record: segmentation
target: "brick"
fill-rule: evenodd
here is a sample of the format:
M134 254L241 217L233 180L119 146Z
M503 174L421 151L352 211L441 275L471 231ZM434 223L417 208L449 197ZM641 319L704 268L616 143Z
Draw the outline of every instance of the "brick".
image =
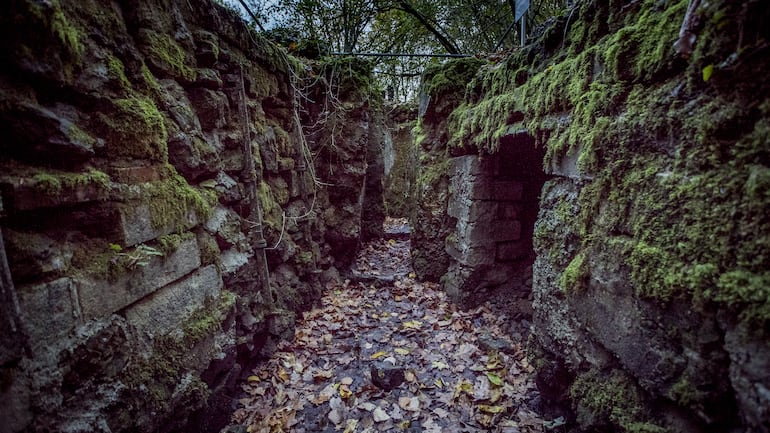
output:
M182 279L166 286L128 308L125 312L126 320L140 332L146 332L157 336L169 333L181 324L195 311L203 307L207 298L213 299L219 296L223 287L223 281L214 264L199 269Z
M166 285L185 276L200 266L201 262L197 242L194 238L182 242L174 252L165 257L153 257L146 266L138 267L134 271L119 278L117 282L105 281L97 281L83 282L79 290L80 305L84 315L87 319L103 317L118 311Z

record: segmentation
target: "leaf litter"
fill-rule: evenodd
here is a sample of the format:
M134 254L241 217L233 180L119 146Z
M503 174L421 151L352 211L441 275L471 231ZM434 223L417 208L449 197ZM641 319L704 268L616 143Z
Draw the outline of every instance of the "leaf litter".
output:
M526 433L546 431L554 422L542 419L531 407L538 398L532 368L528 363L520 341L510 341L504 332L506 319L495 313L486 304L468 311L461 310L451 303L436 284L417 282L411 272L408 240L378 240L365 245L357 259L357 271L365 276L392 275L394 280L383 285L345 282L329 287L318 307L305 313L297 325L294 340L281 342L272 358L255 369L242 386L243 395L232 420L253 433L298 432L485 432ZM385 391L372 384L370 368L374 362L389 363L404 370L404 383L390 391ZM492 349L481 342L491 336L503 343Z

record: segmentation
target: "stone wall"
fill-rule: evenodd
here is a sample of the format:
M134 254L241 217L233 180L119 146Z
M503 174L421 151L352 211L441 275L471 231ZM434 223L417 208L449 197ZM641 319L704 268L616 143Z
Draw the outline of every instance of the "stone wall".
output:
M382 176L369 162L377 160L383 139L365 125L382 123L380 103L357 78L339 75L317 80L328 69L324 64L303 65L251 31L234 13L208 1L73 2L13 0L0 18L0 130L3 136L0 152L2 306L0 310L0 431L118 432L123 431L213 431L227 423L237 380L281 339L291 336L296 313L312 304L324 284L349 262L360 240L364 201L372 213L382 212L381 191L368 191L366 178ZM319 97L341 86L356 90L336 95L344 106L339 118L363 134L342 136L333 152L327 151L333 124L297 104L304 72L313 69L314 94ZM367 77L367 65L353 65L345 69Z
M767 372L770 368L768 268L770 233L767 215L770 150L768 132L770 89L763 77L769 68L766 53L770 38L765 22L770 18L770 9L764 2L699 2L677 1L599 2L576 2L572 11L543 25L533 43L498 63L487 63L454 95L462 100L452 108L444 133L453 155L480 155L479 164L457 164L454 178L470 192L476 188L461 181L466 178L482 184L495 175L483 160L505 152L505 137L515 131L543 153L542 162L523 171L537 177L546 171L533 238L536 259L533 266L534 326L528 350L549 415L564 416L571 431L678 432L735 431L767 432L770 428ZM446 220L436 231L465 240L464 248L487 245L490 255L480 261L492 262L491 245L503 237L476 244L460 222ZM449 194L450 212L466 222L474 205ZM455 254L446 269L456 268L466 256ZM459 168L479 166L485 175L477 175ZM457 285L451 272L444 281ZM438 73L426 77L427 86Z
M414 203L411 194L415 182L417 161L417 151L415 147L412 132L416 125L417 113L416 107L412 105L394 105L386 108L386 133L383 156L384 160L384 202L388 216L396 218L408 218L413 211Z
M447 212L449 180L449 149L447 145L449 139L447 123L449 115L460 103L465 85L475 73L481 62L474 58L448 62L446 70L435 66L426 70L421 85L417 124L414 131L418 155L415 181L411 196L415 204L410 215L412 260L416 275L423 280L438 281L447 271L451 258L445 250L445 239L453 228L453 223Z

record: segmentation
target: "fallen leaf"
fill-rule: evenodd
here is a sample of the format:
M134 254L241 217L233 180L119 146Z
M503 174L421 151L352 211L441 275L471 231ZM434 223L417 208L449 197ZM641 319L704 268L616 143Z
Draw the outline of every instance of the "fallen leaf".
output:
M288 373L287 373L285 369L281 368L278 372L277 375L279 379L283 382L284 382L288 381L290 377Z
M381 407L377 407L372 411L372 415L375 422L382 422L386 421L390 419L390 417Z
M411 320L413 321L409 321L402 323L402 327L405 329L416 329L414 330L420 329L423 323L421 321L415 320Z
M344 433L354 433L358 424L358 420L354 419L348 419L346 422L345 428L343 432Z
M342 383L339 387L339 393L341 397L341 398L345 399L349 398L352 394L352 392L347 385L343 384Z
M359 403L358 407L369 412L373 411L377 406L370 402L364 402L360 404Z
M247 380L249 383L257 383L261 381L260 377L255 375L252 375L248 377Z
M478 405L479 410L483 412L494 414L503 412L505 409L504 407L500 406Z
M497 386L502 386L503 382L501 378L495 374L487 371L486 376L491 383Z
M378 351L370 356L370 359L376 359L380 357L384 356L388 354L388 352L384 351Z
M432 368L434 368L440 370L440 371L445 369L448 368L448 365L440 361L433 361L431 364Z
M398 400L398 404L402 409L406 409L409 405L411 401L411 398L409 397L399 397Z
M402 348L395 348L394 350L397 354L402 355L406 355L410 353L410 350Z

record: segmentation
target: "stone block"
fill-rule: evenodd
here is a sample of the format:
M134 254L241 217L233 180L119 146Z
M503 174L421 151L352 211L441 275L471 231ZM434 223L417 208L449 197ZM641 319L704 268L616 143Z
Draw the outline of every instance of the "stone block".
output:
M188 276L164 287L151 295L141 300L127 309L125 315L130 324L136 327L138 331L158 335L167 334L178 326L194 312L202 307L206 298L214 298L219 296L224 284L214 264L199 269Z
M138 267L132 272L120 277L116 282L106 281L97 281L83 282L79 289L79 301L84 315L87 319L103 317L118 311L166 285L181 278L200 266L201 262L197 241L193 238L180 243L177 249L166 257L153 257L146 266Z
M118 208L119 215L118 228L118 236L124 247L128 247L152 240L176 231L181 228L175 225L171 225L164 227L156 227L152 224L150 208L146 204L138 203L133 203L129 206L122 206ZM185 220L181 222L184 229L189 229L195 226L199 223L196 213L191 209L186 216Z
M80 313L77 302L77 289L78 282L68 277L63 277L47 283L23 286L18 287L18 297L21 314L25 329L30 338L29 342L33 348L42 348L60 341L70 333L80 322Z
M220 257L221 261L222 273L225 278L232 277L238 273L244 266L248 264L253 255L252 253L241 252L234 248L222 252Z
M502 242L497 244L496 249L496 261L506 262L521 259L527 256L529 249L525 242L521 241L516 241L512 242Z
M494 263L494 249L493 245L470 245L462 239L458 240L451 237L446 240L445 250L448 255L461 264L469 266L490 265Z
M481 223L486 224L490 223L496 219L498 211L497 209L498 205L497 203L490 201L471 200L460 196L449 201L447 209L448 215L468 223Z
M227 119L230 109L227 97L223 92L212 90L205 88L194 88L189 91L188 96L194 108L199 120L200 124L204 131L208 131L224 127L227 123Z
M137 166L135 167L114 167L109 170L110 175L115 182L124 183L140 183L151 182L161 180L161 175L157 166Z
M457 176L465 177L466 176L477 176L492 172L494 166L494 162L492 158L486 158L475 155L465 155L452 158L452 172Z
M66 184L60 181L60 188L54 193L47 193L43 181L32 178L6 178L0 180L0 186L5 196L4 201L16 211L23 211L77 204L98 201L103 201L109 199L109 188L94 182L88 182L81 184Z

